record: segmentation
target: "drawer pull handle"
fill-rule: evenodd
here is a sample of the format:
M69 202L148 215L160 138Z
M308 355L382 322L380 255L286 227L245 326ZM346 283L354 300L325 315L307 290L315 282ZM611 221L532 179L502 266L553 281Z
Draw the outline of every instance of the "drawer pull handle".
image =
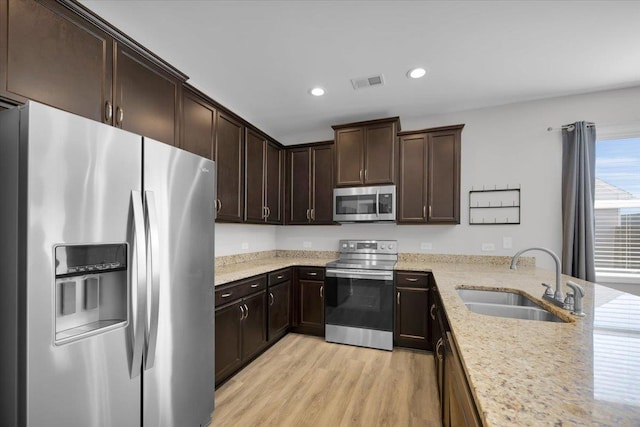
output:
M400 305L400 293L398 290L397 295L397 305Z
M227 298L231 296L233 294L231 293L224 293L226 294L222 294L221 297L222 298Z
M321 286L320 289L320 297L323 298L323 286Z
M416 278L411 277L404 279L409 282L416 282L419 280Z
M273 293L270 292L269 294L270 300L270 304L268 305L272 306L274 303L274 297Z
M240 306L241 316L240 320L241 322L244 318L245 313L244 310L244 306L242 305Z
M444 343L442 338L441 338L437 341L436 348L436 353L438 360L442 361L443 360L443 356L440 351Z
M309 272L308 275L311 276L317 276L318 273L316 272Z
M260 285L258 284L253 284L252 283L251 288L256 288Z
M278 274L277 279L281 279L285 276L282 275L279 275Z
M432 304L430 311L431 318L434 320L436 320L435 313L434 315L434 311L436 308L436 304L434 304L436 303Z

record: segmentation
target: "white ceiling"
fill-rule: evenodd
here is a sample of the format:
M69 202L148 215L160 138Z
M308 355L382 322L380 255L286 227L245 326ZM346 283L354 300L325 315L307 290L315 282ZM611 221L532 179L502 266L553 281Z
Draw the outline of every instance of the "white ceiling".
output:
M286 145L334 138L330 125L391 116L416 117L535 99L640 85L640 1L202 1L80 0L86 6L190 77L190 83ZM355 91L349 79L382 73L387 84ZM414 66L426 66L429 75L421 80L409 80L405 73ZM311 97L307 91L316 84L328 90L322 98Z

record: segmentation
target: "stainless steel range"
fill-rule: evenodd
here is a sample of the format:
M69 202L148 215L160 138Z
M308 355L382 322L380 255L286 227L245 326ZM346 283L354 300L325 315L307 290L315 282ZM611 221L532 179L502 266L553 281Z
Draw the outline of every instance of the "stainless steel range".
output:
M327 341L388 350L393 350L393 329L394 289L393 270L398 258L397 241L391 240L340 240L340 258L327 264L325 284L325 335Z

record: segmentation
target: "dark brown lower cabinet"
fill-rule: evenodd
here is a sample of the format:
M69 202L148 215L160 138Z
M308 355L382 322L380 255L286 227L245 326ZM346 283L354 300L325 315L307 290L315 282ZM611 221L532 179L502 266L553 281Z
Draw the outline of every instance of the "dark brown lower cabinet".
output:
M324 324L324 277L325 269L314 267L298 267L296 273L296 277L294 293L295 303L295 315L294 328L296 332L320 336L324 336L325 325Z
M455 342L450 332L446 332L444 343L445 343L445 386L443 423L445 427L455 427L459 426L472 427L478 427L482 426L475 403L468 384Z
M267 279L265 275L261 275L222 286L215 291L215 382L217 386L225 380L265 348L267 344L267 331L266 304L267 298L266 287Z
M242 363L242 348L241 344L242 334L242 324L243 310L241 310L242 300L236 303L225 306L215 310L215 381L216 385L236 370Z
M268 300L269 321L268 334L268 339L270 343L287 332L291 324L291 312L290 308L291 302L291 280L269 287Z
M396 272L396 313L394 333L394 344L398 346L414 348L426 350L431 348L430 336L429 307L429 295L430 275L425 273L413 272Z

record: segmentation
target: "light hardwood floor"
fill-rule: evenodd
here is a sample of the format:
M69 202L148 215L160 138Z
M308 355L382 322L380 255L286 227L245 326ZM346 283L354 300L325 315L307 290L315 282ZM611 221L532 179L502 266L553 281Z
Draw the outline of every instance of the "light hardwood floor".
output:
M328 343L322 338L290 333L216 391L212 426L432 426L440 426L439 403L435 377L435 368L432 354L423 352L397 348L392 352Z

